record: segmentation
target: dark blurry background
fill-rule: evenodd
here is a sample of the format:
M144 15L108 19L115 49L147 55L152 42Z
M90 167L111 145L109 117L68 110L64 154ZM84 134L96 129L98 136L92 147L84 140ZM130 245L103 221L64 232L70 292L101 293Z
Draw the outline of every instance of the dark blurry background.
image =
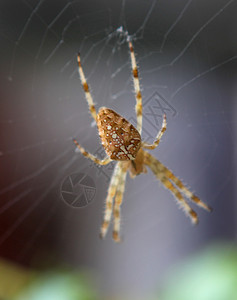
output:
M236 63L237 59L236 24L237 2L224 0L162 1L125 0L121 1L76 1L28 0L8 1L0 1L0 53L0 115L1 133L0 156L1 169L0 178L0 254L2 258L34 268L42 264L62 263L77 269L92 270L104 295L128 295L132 298L149 294L163 285L163 279L175 264L217 242L236 241L236 127ZM185 182L200 198L214 208L213 214L195 208L200 218L200 224L195 228L177 206L172 195L155 178L150 172L133 180L128 177L122 208L122 229L123 243L117 245L113 243L110 231L103 242L98 237L109 180L112 171L111 167L98 168L74 150L73 136L90 152L101 156L102 150L96 129L88 112L87 104L78 79L76 53L80 51L85 72L98 108L103 105L112 108L135 124L134 97L128 48L124 36L119 32L123 29L133 36L135 52L139 67L144 107L144 125L143 138L152 141L161 126L162 114L166 112L168 120L167 130L160 146L152 153ZM82 208L71 205L62 196L62 184L73 174L86 176L92 203Z

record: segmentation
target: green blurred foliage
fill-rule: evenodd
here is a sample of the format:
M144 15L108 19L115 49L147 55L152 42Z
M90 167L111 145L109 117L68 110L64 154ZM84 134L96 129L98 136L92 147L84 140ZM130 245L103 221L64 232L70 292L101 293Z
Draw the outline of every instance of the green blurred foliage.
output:
M163 288L153 299L160 300L237 300L237 246L223 243L211 247L204 251L190 258L171 271ZM63 269L57 268L47 271L34 271L0 260L0 299L9 300L95 300L104 299L96 293L95 280L88 272L76 271L69 269ZM117 299L125 299L119 295L116 295ZM114 295L108 299L115 299ZM136 299L130 296L129 300Z
M185 262L185 263L178 266L175 271L173 271L165 287L156 299L163 300L237 300L237 249L236 245L226 245L222 244L220 245L216 245L210 248Z
M59 268L55 268L51 270L36 271L22 267L4 260L0 260L0 299L3 300L94 300L101 299L96 295L95 281L92 275L85 271L83 272L75 271L71 269Z
M36 276L27 287L24 288L21 292L15 299L18 300L93 300L98 299L95 294L93 290L93 286L84 278L84 276L72 271L58 271L54 270L53 272L45 272Z

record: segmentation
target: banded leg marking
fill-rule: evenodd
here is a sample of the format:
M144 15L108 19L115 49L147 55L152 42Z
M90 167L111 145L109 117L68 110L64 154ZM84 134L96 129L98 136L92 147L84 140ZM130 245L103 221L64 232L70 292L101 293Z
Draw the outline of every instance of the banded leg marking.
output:
M202 201L195 195L182 183L180 179L175 176L172 172L159 161L157 163L160 172L164 173L166 177L172 181L180 190L183 194L197 205L210 212L211 210L212 212L212 208Z
M189 205L185 200L177 188L169 181L167 177L161 176L157 176L158 180L159 178L160 180L167 189L171 191L171 192L177 200L181 207L184 211L187 216L190 217L191 221L193 224L197 224L198 222L198 218L197 214Z
M148 144L144 143L143 147L147 149L151 149L151 150L156 148L158 146L161 139L163 135L167 128L167 121L166 116L164 113L162 126L155 139L154 143L150 145L151 144Z
M117 189L115 199L113 214L114 218L113 234L113 238L115 242L120 242L120 235L121 221L121 217L120 208L122 203L124 191L125 189L125 182L127 173L127 169L123 169L121 174Z
M119 165L120 164L117 164L114 170L114 172L111 179L107 195L106 199L106 203L104 215L104 219L102 224L100 232L100 237L103 239L105 237L108 230L111 219L113 207L113 199L115 195L117 188L117 187L121 173L121 169Z
M92 96L90 92L88 84L85 77L83 69L81 63L80 55L79 52L77 57L78 65L78 70L80 78L85 94L86 99L88 103L89 109L92 116L95 120L96 122L96 112L95 107Z
M150 168L154 174L163 184L167 189L171 191L171 192L175 197L183 209L186 215L189 216L193 224L197 224L198 222L198 217L196 213L189 205L183 197L179 190L171 183L170 179L166 175L164 171L163 173L160 167L160 163L157 159L147 152L145 152L145 164L150 167Z
M79 144L76 140L77 139L73 139L73 141L77 147L83 155L91 160L95 163L101 165L106 165L112 161L109 157L106 158L102 160L99 159L93 155L89 153L81 146Z
M141 134L142 126L142 98L139 80L138 73L138 69L135 57L134 49L131 41L128 42L129 45L131 61L133 77L134 88L136 100L136 105L135 110L136 108L137 122L137 129L140 134Z

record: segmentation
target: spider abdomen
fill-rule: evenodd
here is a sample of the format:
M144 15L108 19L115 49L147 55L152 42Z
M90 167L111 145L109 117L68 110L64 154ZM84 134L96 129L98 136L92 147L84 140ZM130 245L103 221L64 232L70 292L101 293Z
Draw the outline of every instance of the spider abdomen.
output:
M139 133L135 127L128 121L117 113L111 109L101 107L97 115L97 123L98 129L102 144L108 156L113 160L123 161L134 160L141 146L141 137Z

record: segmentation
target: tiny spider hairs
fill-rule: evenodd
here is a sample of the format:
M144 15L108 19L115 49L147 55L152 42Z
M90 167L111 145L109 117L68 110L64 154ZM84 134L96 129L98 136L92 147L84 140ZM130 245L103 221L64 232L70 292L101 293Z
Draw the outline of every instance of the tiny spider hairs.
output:
M109 186L106 199L104 217L100 232L100 237L105 239L113 214L113 238L115 242L120 242L120 210L123 199L127 172L129 172L131 177L133 178L142 173L147 173L147 167L149 167L156 177L173 195L184 212L191 220L192 224L198 224L198 215L190 206L184 196L206 210L210 212L212 209L189 190L171 171L152 155L143 149L153 150L157 147L166 129L167 125L166 115L163 116L163 121L162 126L155 139L153 144L148 144L141 139L142 123L142 98L138 74L138 70L131 38L128 35L127 39L130 55L136 103L137 129L128 121L116 112L111 109L102 106L96 114L95 106L84 73L81 63L80 53L77 58L79 75L91 115L96 122L101 142L105 150L107 157L101 160L89 153L73 138L75 144L82 154L97 164L101 165L105 165L113 161L117 161Z

